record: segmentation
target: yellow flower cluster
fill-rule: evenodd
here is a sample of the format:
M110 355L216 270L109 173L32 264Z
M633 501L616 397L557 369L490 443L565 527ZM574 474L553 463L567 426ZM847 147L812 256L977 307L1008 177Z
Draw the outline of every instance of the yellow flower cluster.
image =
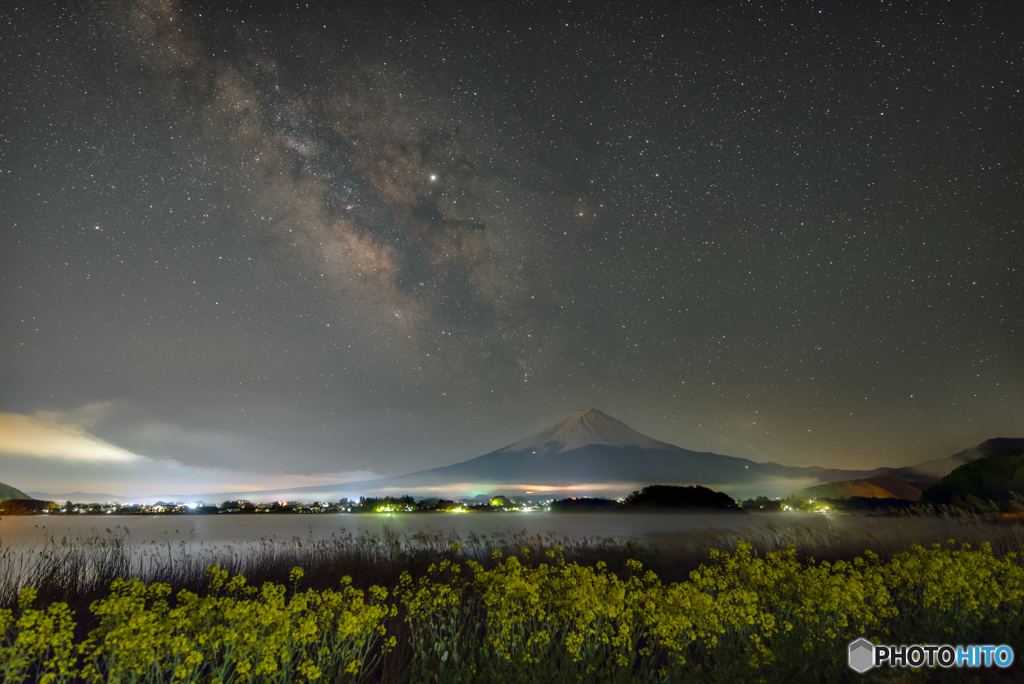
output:
M901 597L900 618L906 630L912 629L942 637L948 642L954 636L960 643L1003 643L1007 634L1019 634L1024 625L1024 572L1019 554L1011 553L999 559L994 557L989 542L984 542L980 550L972 550L967 543L957 549L953 540L949 540L946 549L937 544L928 549L915 545L911 552L898 555L887 566L887 581L899 588Z
M11 611L0 611L0 625L6 636L0 655L5 682L207 682L220 684L275 681L301 682L354 680L363 668L373 665L382 652L394 645L393 639L385 639L384 619L395 614L395 606L386 604L387 590L373 586L370 602L343 577L341 590L297 591L303 572L297 568L292 572L293 590L269 582L258 589L214 566L208 569L210 593L202 597L185 590L178 593L173 608L168 600L171 590L165 583L146 584L138 580L115 580L108 596L90 606L100 625L82 642L74 645L74 621L65 604L55 604L45 610L32 610L33 590L24 589L17 621Z
M1023 627L1024 569L1015 553L996 560L987 546L980 551L916 547L886 563L870 551L851 562L800 562L793 547L758 558L750 545L741 542L734 554L713 552L710 563L693 572L688 582L665 584L636 561L628 561L629 576L622 580L600 563L588 568L564 561L558 550L550 553L554 562L530 567L511 556L489 571L469 559L461 566L446 560L416 581L405 574L398 590L418 658L414 664L413 681L491 681L499 677L538 681L807 681L848 675L845 659L847 643L862 636L881 642L892 636L901 644L947 637L984 636L980 631L964 632L972 625L1004 630ZM922 631L918 626L926 613L940 630Z
M34 668L40 669L45 673L38 679L43 684L67 680L75 675L73 667L76 651L73 641L74 623L71 613L66 604L56 603L44 610L34 610L30 608L36 597L36 590L27 586L19 593L19 615L16 620L12 611L8 609L0 610L0 630L9 636L0 655L0 662L5 682L27 681Z
M987 544L979 550L954 546L915 547L885 562L870 551L851 562L800 561L793 547L761 557L742 542L733 554L717 552L685 582L666 584L636 561L628 561L625 576L616 576L601 562L591 567L566 562L557 546L542 563L527 564L528 551L505 558L496 553L488 570L456 548L419 578L403 573L393 598L381 587L359 592L344 577L340 590L298 591L303 571L293 569L290 587L268 583L258 589L216 567L209 568L209 592L202 596L136 580L115 580L107 597L91 605L98 626L83 640L75 642L75 620L64 603L34 610L35 590L23 589L18 610L0 610L0 666L5 682L200 682L205 683L350 681L373 676L382 656L396 645L396 636L386 634L385 621L403 613L412 662L408 672L412 682L536 681L543 682L831 681L844 679L846 644L860 636L887 643L1010 643L1024 635L1024 566L1018 553L996 558Z

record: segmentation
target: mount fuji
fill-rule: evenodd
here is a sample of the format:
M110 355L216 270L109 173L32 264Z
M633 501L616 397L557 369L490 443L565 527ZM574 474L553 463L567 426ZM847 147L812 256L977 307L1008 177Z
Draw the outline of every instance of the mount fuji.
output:
M648 437L596 408L575 412L533 434L500 449L463 462L402 475L329 486L295 488L277 492L281 497L343 495L370 493L414 493L449 496L498 491L509 493L568 492L594 494L622 493L651 484L701 485L726 490L732 494L786 494L798 488L831 481L864 478L886 471L881 469L867 471L785 466L777 463L765 463L707 452L695 452Z
M528 494L620 495L651 484L698 485L724 490L734 497L762 494L785 495L794 490L822 483L865 478L888 471L884 468L867 471L785 466L770 462L759 462L707 452L695 452L648 437L596 408L572 413L557 422L503 448L463 462L397 476L346 483L254 492L225 492L194 497L165 495L164 500L189 500L196 498L212 501L241 498L263 501L277 499L327 500L371 494L405 494L452 497L489 493Z
M459 483L553 487L592 485L700 484L731 488L785 481L788 488L795 480L818 483L851 478L849 473L865 473L857 477L867 477L882 471L855 471L807 467L792 467L770 462L764 463L707 452L695 452L648 437L596 408L572 413L561 420L529 436L500 449L461 463L363 483L376 486L441 486Z

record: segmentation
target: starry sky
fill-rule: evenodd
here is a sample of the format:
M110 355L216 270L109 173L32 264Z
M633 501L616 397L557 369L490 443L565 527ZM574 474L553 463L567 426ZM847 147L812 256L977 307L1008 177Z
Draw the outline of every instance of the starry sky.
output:
M1024 5L1018 2L658 2L244 3L119 0L107 2L5 4L0 15L0 237L0 480L29 491L140 493L296 486L397 474L458 462L504 446L576 410L597 407L649 436L684 447L787 464L858 468L907 465L948 455L992 437L1024 437L1024 172Z

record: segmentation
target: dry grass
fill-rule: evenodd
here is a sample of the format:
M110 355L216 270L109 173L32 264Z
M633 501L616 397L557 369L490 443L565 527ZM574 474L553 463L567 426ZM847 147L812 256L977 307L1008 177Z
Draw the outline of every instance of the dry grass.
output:
M649 534L638 547L638 558L668 581L686 580L690 572L706 560L711 549L735 551L738 541L750 542L758 556L794 545L801 561L812 559L819 561L852 560L869 549L886 560L914 545L928 546L953 540L958 544L966 543L977 549L987 541L997 557L1024 549L1024 520L968 514L917 516L892 516L839 515L810 519L807 514L768 513L751 515L751 525L735 530L710 529L688 534Z

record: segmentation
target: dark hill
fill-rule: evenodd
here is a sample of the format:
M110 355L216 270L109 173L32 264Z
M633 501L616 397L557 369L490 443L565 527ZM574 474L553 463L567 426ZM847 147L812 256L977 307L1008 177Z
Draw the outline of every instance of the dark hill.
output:
M30 497L25 493L9 485L0 482L0 501L4 501L12 499L29 499Z
M794 492L795 496L806 498L849 498L853 497L864 498L895 499L917 501L921 495L921 489L903 480L889 474L882 474L863 479L853 480L846 480L821 484L799 490Z
M1013 453L1024 448L1024 438L993 438L945 458L925 462L918 465L888 470L886 474L897 478L922 490L926 489L962 465L989 456Z
M27 498L12 498L0 502L0 513L11 515L26 515L43 512L50 509L54 506L53 502L42 500Z
M957 468L922 493L921 502L936 505L946 504L961 507L976 507L989 501L994 502L1001 507L1009 507L1017 497L1024 495L1024 448L1007 453L998 453L973 460Z
M740 510L735 501L730 497L722 492L716 492L706 487L700 486L687 486L651 485L629 495L624 502L626 507L661 508L711 508Z
M800 497L844 499L859 497L885 499L920 500L922 491L928 488L960 467L986 457L1010 454L1024 450L1024 438L993 438L944 458L931 460L914 466L890 469L884 469L883 473L860 479L840 480L815 485L795 491L794 495Z

